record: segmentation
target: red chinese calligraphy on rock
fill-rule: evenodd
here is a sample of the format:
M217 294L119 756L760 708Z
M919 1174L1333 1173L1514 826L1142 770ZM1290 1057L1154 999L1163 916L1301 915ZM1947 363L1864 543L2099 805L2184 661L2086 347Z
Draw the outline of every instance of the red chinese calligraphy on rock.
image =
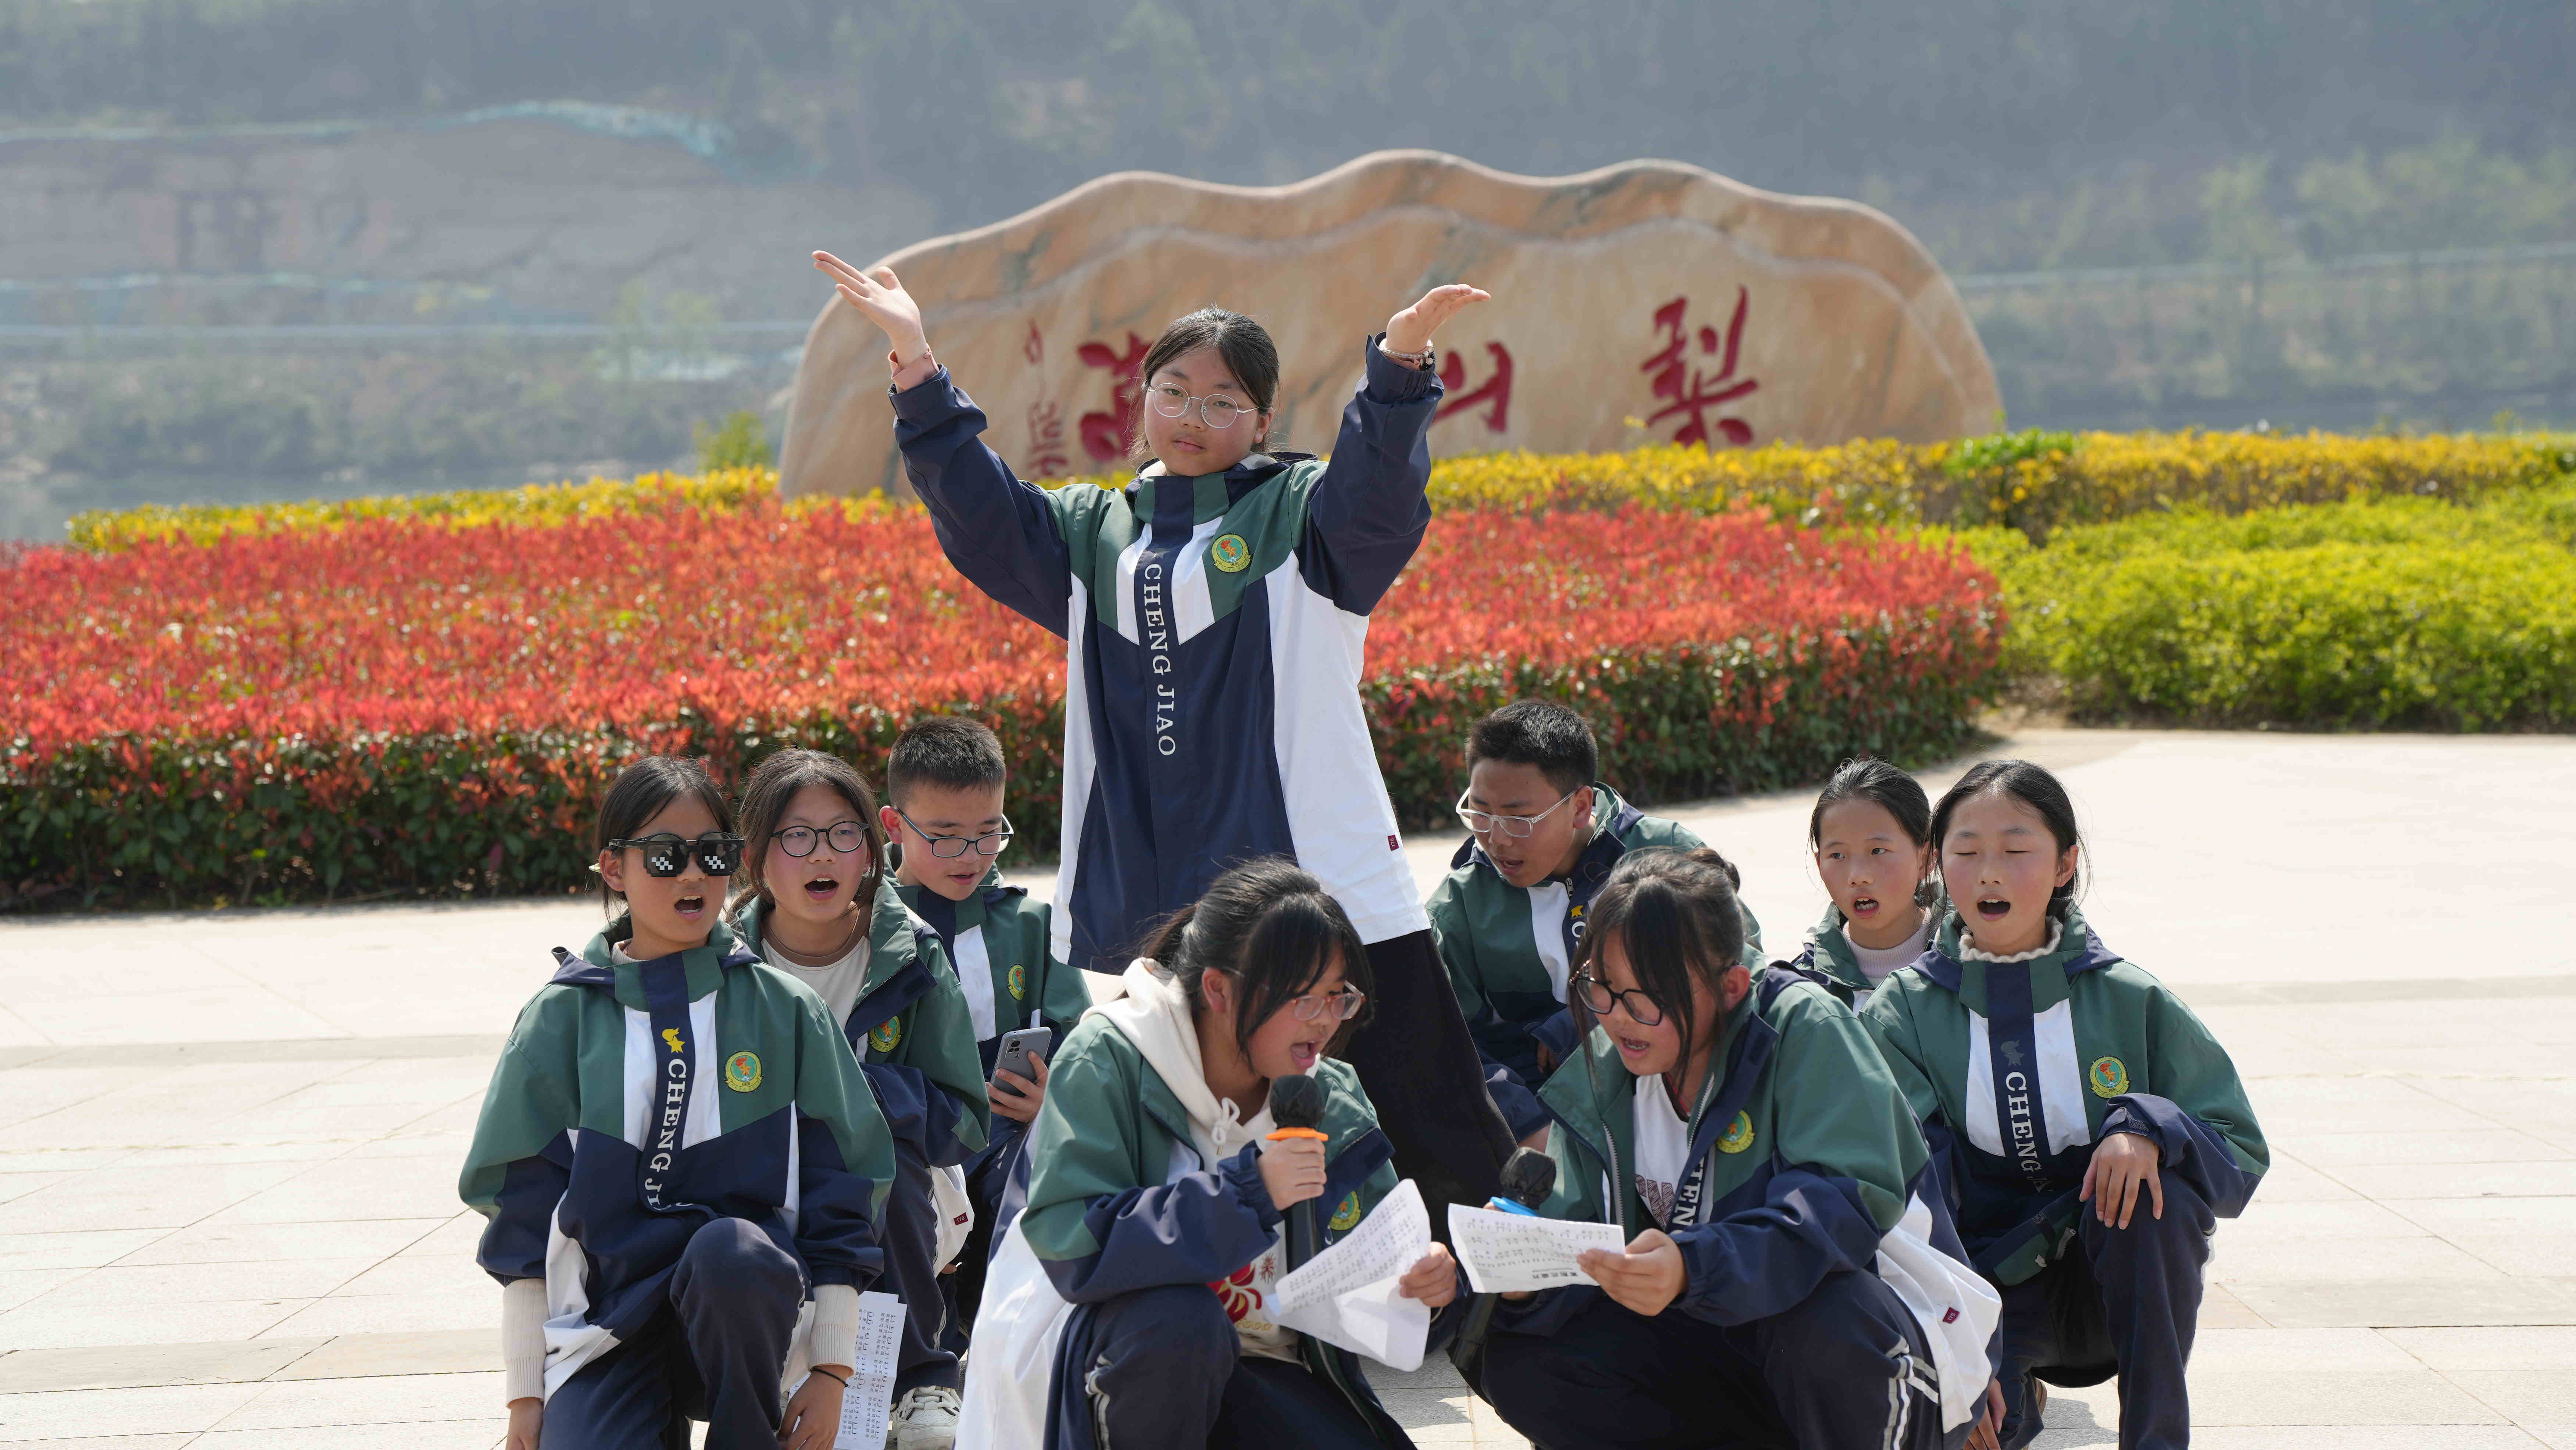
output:
M1674 417L1681 421L1671 438L1676 444L1710 446L1712 430L1729 445L1744 447L1753 443L1753 429L1739 417L1709 417L1716 408L1758 390L1758 380L1734 379L1749 308L1749 291L1740 285L1734 309L1722 337L1714 327L1699 327L1695 340L1687 323L1688 297L1677 297L1655 311L1653 324L1666 335L1666 346L1641 364L1639 371L1651 374L1653 395L1669 401L1646 420L1650 427ZM1694 339L1701 354L1718 359L1715 372L1705 372L1687 359Z
M1459 393L1468 378L1464 358L1454 353L1442 360L1439 379L1450 395L1435 414L1435 422L1461 411L1483 406L1485 410L1482 420L1488 432L1501 433L1507 429L1514 374L1514 361L1508 349L1499 342L1487 342L1486 350L1494 366L1493 372L1483 384L1471 392Z
M1124 353L1096 340L1082 344L1077 353L1085 365L1108 370L1111 375L1111 403L1109 411L1084 413L1079 422L1080 437L1086 451L1094 461L1111 462L1128 457L1134 441L1141 387L1137 373L1151 345L1130 331Z
M1041 393L1025 412L1030 446L1022 461L1029 477L1042 479L1062 476L1069 472L1070 459L1065 450L1065 424L1061 404ZM1026 362L1035 370L1043 390L1044 340L1036 322L1029 324L1022 348Z

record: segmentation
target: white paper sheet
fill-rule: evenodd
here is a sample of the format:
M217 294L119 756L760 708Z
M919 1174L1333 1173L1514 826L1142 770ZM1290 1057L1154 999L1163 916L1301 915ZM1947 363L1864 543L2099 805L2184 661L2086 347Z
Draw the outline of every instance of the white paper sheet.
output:
M1351 1232L1276 1283L1270 1307L1272 1321L1404 1371L1416 1370L1423 1360L1431 1314L1428 1305L1398 1293L1400 1277L1431 1250L1428 1216L1415 1182L1405 1179Z
M844 1393L835 1450L882 1450L887 1438L892 1388L906 1311L899 1298L891 1294L872 1291L862 1294L852 1376Z
M1477 1293L1524 1292L1593 1281L1576 1267L1576 1257L1586 1249L1624 1250L1626 1239L1617 1225L1556 1220L1454 1204L1449 1213L1454 1249Z

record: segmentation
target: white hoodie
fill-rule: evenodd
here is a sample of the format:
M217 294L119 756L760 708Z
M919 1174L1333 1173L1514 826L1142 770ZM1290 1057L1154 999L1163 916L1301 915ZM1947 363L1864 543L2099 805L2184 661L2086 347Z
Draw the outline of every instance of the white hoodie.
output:
M1177 1150L1165 1181L1186 1172L1210 1169L1241 1152L1245 1145L1264 1141L1275 1126L1266 1103L1249 1122L1242 1119L1237 1104L1214 1093L1207 1085L1195 1024L1186 992L1148 959L1134 960L1121 979L1125 995L1094 1007L1089 1015L1104 1016L1137 1050L1178 1099L1186 1113L1196 1159L1188 1162ZM1266 1309L1285 1264L1281 1236L1275 1235L1272 1245L1243 1270L1209 1287L1221 1298L1247 1353L1300 1363L1296 1333L1272 1322Z

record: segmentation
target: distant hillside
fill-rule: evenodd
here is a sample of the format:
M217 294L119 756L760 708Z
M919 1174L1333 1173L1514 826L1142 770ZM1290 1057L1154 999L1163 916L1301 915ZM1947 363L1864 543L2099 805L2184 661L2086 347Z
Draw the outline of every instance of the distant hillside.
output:
M736 0L719 7L692 0L0 0L0 125L391 119L543 98L642 104L695 112L731 127L739 152L818 179L891 183L933 199L944 229L999 218L1104 170L1141 166L1234 183L1293 180L1380 146L1433 146L1516 172L1563 173L1638 156L1672 156L1775 189L1876 195L1890 204L2061 198L2080 185L2129 232L2112 250L2194 250L2169 236L2212 166L2263 156L2279 203L2309 165L2455 139L2526 163L2576 139L2576 7L2559 0L2043 0L2030 4L1841 0L1784 5L1735 0L1378 0ZM2065 241L2063 215L2035 215L2015 247L1980 240L1954 269L2038 265ZM2451 239L2478 239L2462 217L2427 220Z

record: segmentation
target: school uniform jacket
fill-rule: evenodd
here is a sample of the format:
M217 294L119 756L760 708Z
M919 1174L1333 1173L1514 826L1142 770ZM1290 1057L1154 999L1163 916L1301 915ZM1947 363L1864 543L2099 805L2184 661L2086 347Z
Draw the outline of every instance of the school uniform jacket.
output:
M1682 1248L1689 1279L1674 1307L1719 1326L1770 1317L1800 1303L1832 1271L1867 1268L1924 1183L1929 1151L1894 1080L1849 1010L1819 983L1775 966L1754 974L1751 991L1732 1016L1689 1122L1691 1182L1678 1184L1671 1235ZM1579 1056L1553 1074L1541 1093L1557 1120L1549 1147L1558 1169L1555 1192L1540 1211L1549 1217L1619 1224L1629 1238L1656 1225L1636 1185L1634 1084L1606 1030L1595 1027ZM1572 1317L1599 1289L1586 1285L1542 1293L1516 1314L1507 1305L1496 1323L1519 1333L1545 1333Z
M984 1146L989 1135L989 1106L967 1005L936 933L906 906L889 880L881 880L871 905L868 971L858 999L841 1028L897 1141L920 1153L931 1167L960 1165ZM768 907L755 897L737 910L736 924L750 949L759 950Z
M1820 922L1809 931L1791 965L1815 973L1828 980L1837 995L1847 997L1857 1011L1876 989L1861 966L1844 931L1846 919L1839 907L1829 903ZM1946 900L1927 908L1936 916L1947 911Z
M955 902L921 885L898 885L901 902L932 927L952 964L973 1020L985 1075L989 1080L1002 1032L1035 1025L1052 1028L1051 1045L1089 1008L1091 998L1080 974L1051 958L1051 914L1048 905L1030 902L1024 889L1003 885L1000 870L995 866L967 899Z
M1337 898L1368 943L1426 928L1358 695L1369 616L1416 550L1429 521L1427 429L1442 394L1436 376L1386 360L1373 339L1329 464L1304 454L1250 455L1224 474L1182 479L1151 464L1121 491L1077 484L1049 492L1020 481L981 439L987 418L943 371L894 397L898 446L950 562L980 589L1067 640L1061 865L1053 924L1056 959L1087 969L1120 972L1151 920L1195 899L1226 866L1263 854L1291 854Z
M1516 1138L1525 1138L1548 1120L1533 1086L1546 1078L1537 1065L1542 1044L1556 1063L1571 1058L1577 1030L1565 1001L1571 965L1580 959L1585 917L1593 897L1626 852L1643 848L1697 849L1706 843L1676 822L1645 815L1606 785L1594 784L1593 836L1566 877L1525 889L1507 882L1472 835L1462 844L1428 902L1429 917L1464 1017L1484 1063L1489 1090ZM1744 907L1747 964L1760 962L1759 923Z
M1778 964L1753 973L1750 992L1730 1018L1688 1123L1690 1149L1666 1230L1683 1254L1686 1284L1669 1309L1721 1327L1769 1318L1804 1302L1833 1272L1875 1272L1888 1280L1922 1327L1934 1361L1908 1372L1916 1385L1942 1402L1952 1429L1972 1413L1994 1367L2000 1303L1972 1271L1947 1213L1945 1187L1903 1095L1848 1007L1814 977ZM1625 1069L1606 1030L1595 1027L1579 1055L1552 1075L1541 1093L1556 1120L1548 1149L1557 1166L1556 1189L1539 1211L1550 1218L1617 1223L1628 1240L1656 1226L1636 1183L1635 1077ZM1495 1306L1493 1330L1543 1336L1558 1332L1603 1291L1585 1283Z
M885 1268L878 1235L895 1166L890 1133L823 1003L804 985L762 962L722 924L702 947L639 964L615 961L610 945L626 936L622 921L576 955L558 950L556 975L523 1007L491 1078L459 1185L463 1201L488 1217L476 1259L496 1280L544 1279L548 1305L545 1387L549 1396L582 1366L640 1332L667 1298L668 1280L691 1234L718 1216L748 1220L797 1257L809 1283L870 1287Z
M1574 1016L1566 1008L1566 978L1582 956L1585 916L1614 866L1633 849L1695 850L1708 844L1677 822L1648 815L1596 780L1592 785L1592 838L1565 877L1521 887L1506 881L1474 836L1463 841L1430 900L1430 917L1461 1013L1483 1059L1486 1085L1516 1138L1527 1138L1549 1119L1532 1086L1549 1076L1538 1070L1538 1048L1545 1045L1552 1062L1574 1057ZM1745 962L1762 962L1762 924L1743 906Z
M947 950L978 1031L978 1049L984 1079L988 1084L997 1062L1001 1033L1035 1024L1047 1027L1049 1061L1074 1022L1089 1008L1090 1000L1081 972L1052 960L1049 907L1029 901L1024 890L1003 885L996 866L965 901L953 901L919 885L899 886L902 901L930 924ZM1028 1125L1004 1115L992 1116L988 1143L966 1165L970 1193L992 1228L987 1241L996 1247L1024 1205L1028 1170L1026 1152ZM988 994L979 1008L977 992Z
M1059 1055L1032 1137L1033 1175L1021 1229L1059 1297L1077 1306L1099 1303L1136 1290L1174 1285L1218 1285L1271 1249L1283 1221L1259 1175L1257 1143L1217 1163L1201 1162L1181 1101L1139 1050L1113 1023L1095 1015L1074 1028ZM1327 1180L1317 1203L1321 1248L1356 1226L1398 1182L1390 1145L1352 1067L1328 1057L1311 1074L1326 1090ZM1411 1443L1384 1410L1353 1355L1318 1338L1299 1336L1304 1366L1340 1391L1388 1446ZM1058 1358L1058 1393L1078 1393L1080 1368L1087 1366L1083 1317L1078 1308ZM1462 1298L1434 1320L1429 1348L1436 1351L1449 1333ZM1051 1440L1050 1450L1073 1450Z
M1889 976L1860 1016L1939 1152L1953 1160L1960 1229L1978 1268L2002 1285L2024 1282L2067 1251L2074 1238L2081 1183L2094 1145L2111 1132L2138 1132L2160 1149L2162 1174L2179 1175L2223 1218L2240 1215L2268 1166L2268 1149L2231 1059L2189 1008L2158 980L2110 952L2069 902L2056 950L2026 963L1961 960L1961 920L1950 913L1923 958Z

